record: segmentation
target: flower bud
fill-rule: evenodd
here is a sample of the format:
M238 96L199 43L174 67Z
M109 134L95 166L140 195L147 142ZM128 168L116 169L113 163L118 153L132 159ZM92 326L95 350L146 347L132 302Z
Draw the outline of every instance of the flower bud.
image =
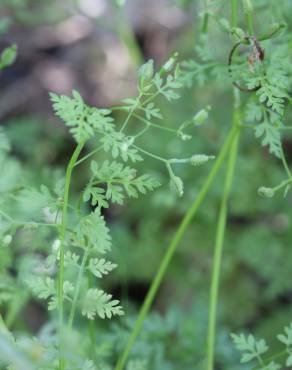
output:
M275 192L272 188L261 186L258 190L258 194L264 197L268 198L272 198L274 196Z
M61 242L60 239L55 239L54 243L53 241L52 250L53 254L58 254L59 251L61 246Z
M221 25L221 26L225 31L229 31L230 29L230 25L229 21L225 18L220 18L218 21L219 25Z
M179 196L181 197L183 195L184 191L184 187L183 182L180 177L173 175L170 179L170 186L173 191Z
M238 27L234 27L233 29L232 27L231 34L236 37L241 41L245 39L246 38L246 34L243 29L242 29Z
M8 234L4 236L3 241L3 245L5 246L9 246L11 244L12 240L12 236L9 234Z
M210 156L203 154L195 154L197 155L193 155L190 160L191 165L196 166L202 165L210 160L216 159L215 158L215 156Z
M194 122L195 126L200 126L208 119L209 113L209 112L211 108L212 107L208 106L206 108L201 110L195 114L196 115L192 118L193 124Z
M185 141L187 140L189 140L193 137L190 135L186 134L181 131L178 131L177 134L181 140Z
M131 146L134 142L135 138L132 136L128 136L125 141L121 144L120 149L125 152L128 150L129 146Z
M178 54L179 53L175 53L162 67L161 69L161 73L165 73L170 72L173 68L176 62L177 62Z
M17 47L15 44L5 49L4 50L1 54L0 57L0 67L4 68L5 67L9 66L14 63L15 60L17 56Z

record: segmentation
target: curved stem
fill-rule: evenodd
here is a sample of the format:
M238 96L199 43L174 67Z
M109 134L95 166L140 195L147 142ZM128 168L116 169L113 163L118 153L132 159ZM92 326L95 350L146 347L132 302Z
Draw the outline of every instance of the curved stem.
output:
M204 184L201 190L182 220L175 234L167 248L164 256L161 262L157 273L153 280L149 290L140 311L136 322L132 332L128 340L127 344L118 361L115 370L123 370L134 343L141 330L142 324L151 306L164 277L168 267L179 244L186 230L207 194L217 174L223 163L230 146L236 136L238 128L237 127L233 127L230 132L211 171Z
M68 210L69 193L72 173L74 167L77 161L81 151L84 146L84 142L80 142L75 149L67 167L65 181L64 197L60 230L60 243L61 241L60 250L59 275L58 278L58 293L59 315L59 370L64 370L65 366L64 349L63 327L64 323L64 307L63 303L64 299L63 291L64 277L64 266L65 244L65 238L67 226Z
M209 310L208 330L207 347L207 370L214 370L214 364L215 340L216 332L216 321L218 301L218 296L220 273L221 267L223 246L227 219L227 212L228 200L232 184L233 177L236 159L237 158L239 135L240 131L238 130L234 141L232 144L230 151L222 200L219 215L216 234L215 248L212 273L212 279L210 291ZM234 111L234 125L238 126L240 118L238 110Z

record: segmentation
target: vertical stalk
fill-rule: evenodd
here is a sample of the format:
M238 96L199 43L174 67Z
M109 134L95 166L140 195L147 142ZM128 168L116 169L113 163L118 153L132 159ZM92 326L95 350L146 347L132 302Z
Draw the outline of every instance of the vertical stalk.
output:
M93 320L88 320L88 335L90 339L90 348L91 358L94 363L98 362L97 361L96 346L96 334L95 321ZM88 286L90 288L93 286L94 282L94 280L91 272L87 270Z
M239 130L240 118L240 114L238 110L234 111L233 125L238 128L235 139L230 149L229 158L227 168L222 200L219 213L216 235L214 256L212 272L212 278L210 291L209 310L208 330L207 347L207 370L214 370L214 364L215 338L216 334L216 321L218 301L218 297L220 274L222 260L222 256L225 232L227 220L227 211L229 195L231 190L234 171L238 150L238 145L240 129Z
M281 146L281 158L284 168L289 179L292 179L292 173L289 167L284 153L283 146Z
M80 142L77 146L74 151L67 167L65 181L64 196L62 212L62 216L60 230L60 261L59 265L58 288L58 293L59 315L59 370L64 370L65 366L64 351L64 340L63 336L64 316L64 303L63 305L64 298L63 294L64 274L64 266L65 244L65 238L67 226L68 216L68 207L69 195L71 180L72 172L76 162L84 145L84 142Z
M68 328L71 329L73 324L75 314L77 305L77 302L80 290L82 279L84 273L85 267L88 257L88 251L85 251L83 255L83 256L79 270L78 276L77 279L75 291L71 308L69 316L68 324Z
M253 17L253 6L251 0L243 0L243 4L246 21L247 27L250 35L254 35Z
M160 286L163 278L177 248L186 230L205 198L218 172L221 167L228 152L231 144L234 140L237 133L237 127L233 127L230 132L216 160L210 173L197 197L182 220L175 234L167 248L156 275L153 280L140 311L134 327L131 333L126 346L119 359L115 368L115 370L123 370L131 350L136 339L139 334L146 315L147 315L155 297Z
M203 35L207 35L208 31L209 21L209 14L208 10L209 0L205 0L205 13L203 19L202 29L201 31Z
M228 163L222 200L219 213L216 233L214 257L212 271L211 285L210 289L209 308L207 343L207 370L214 370L214 364L215 342L216 334L216 323L218 300L219 283L223 248L225 232L227 220L227 212L228 200L232 184L234 169L237 156L240 130L240 123L241 119L240 114L240 98L238 90L234 89L234 102L233 127L237 127L237 134L230 150ZM238 21L238 0L231 0L231 23L232 27L237 27Z
M236 27L238 23L238 0L231 0L231 25L232 27Z

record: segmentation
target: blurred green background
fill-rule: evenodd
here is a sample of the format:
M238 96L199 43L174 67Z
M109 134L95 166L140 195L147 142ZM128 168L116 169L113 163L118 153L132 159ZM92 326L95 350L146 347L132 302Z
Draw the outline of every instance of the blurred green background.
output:
M179 51L180 59L196 58L195 50L202 24L203 1L132 0L121 6L108 0L0 0L1 30L0 50L15 42L19 48L16 63L0 73L0 122L11 140L12 154L1 166L0 188L3 193L7 186L39 188L42 183L52 189L64 173L64 167L71 155L74 143L66 129L53 115L48 95L49 91L70 95L73 88L78 90L88 104L100 107L116 106L121 99L136 95L136 67L152 57L157 68L175 51ZM267 152L254 137L252 132L245 132L242 136L229 212L220 291L218 368L233 369L239 368L237 355L233 352L228 333L246 330L264 337L277 347L275 336L291 319L292 288L291 284L292 264L291 192L285 199L280 194L271 199L260 198L257 193L258 186L279 183L283 177L281 163ZM128 200L124 207L112 206L106 213L113 239L112 259L120 267L103 282L111 292L121 299L126 311L126 318L109 325L96 323L100 330L101 358L115 356L124 345L126 337L166 248L188 206L197 195L210 169L212 164L197 168L184 167L178 169L178 175L184 179L185 191L183 198L179 198L169 190L167 173L158 162L147 160L141 164L143 171L149 171L157 175L163 185L160 189L137 200ZM154 305L153 310L133 351L133 358L148 354L152 370L199 369L204 356L210 276L215 235L215 228L222 191L223 175L222 170L207 198L184 238L172 262ZM141 145L156 154L169 157L190 156L194 153L217 154L231 123L232 107L232 86L223 68L221 77L207 72L205 84L195 81L192 87L182 90L182 97L173 104L167 104L163 99L159 102L164 115L163 125L175 128L207 104L212 108L207 124L195 130L192 139L184 142L164 132L151 131L141 138ZM15 309L10 320L12 330L39 333L48 319L46 307L31 297L22 284L22 275L28 267L27 261L44 254L53 239L49 231L41 230L36 234L25 230L15 236L13 249L1 253L0 268L1 274L8 270L11 281L11 291L0 292L0 302L5 310L8 295L13 295ZM285 20L291 34L292 18L292 1L279 1L255 0L256 24L261 31L275 20ZM210 22L209 37L212 52L224 67L232 44L229 37L218 31L218 26ZM12 196L8 208L14 217L29 220L36 217L37 200L28 198L16 203ZM82 190L88 177L87 165L79 167L74 177L74 198ZM229 17L229 1L211 2L219 16ZM283 142L289 165L292 160L292 137L287 134ZM87 151L96 147L93 141L88 144ZM132 120L133 129L141 123ZM286 119L288 124L291 117L288 113ZM14 293L21 290L23 297ZM116 115L115 120L123 119Z

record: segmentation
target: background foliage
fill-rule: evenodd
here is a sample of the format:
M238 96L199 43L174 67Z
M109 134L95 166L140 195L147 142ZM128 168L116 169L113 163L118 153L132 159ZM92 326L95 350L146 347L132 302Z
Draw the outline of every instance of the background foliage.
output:
M1 70L0 131L0 209L15 220L15 228L8 231L9 219L0 218L1 257L0 262L0 307L8 327L18 338L19 356L28 351L30 359L37 360L41 346L49 346L54 340L54 314L49 311L28 282L32 271L40 274L39 265L51 252L56 237L50 228L37 227L30 221L49 222L52 208L57 207L55 199L61 196L65 165L70 157L74 142L60 121L53 115L48 93L53 90L55 105L59 94L71 95L72 90L80 91L87 105L107 108L118 105L121 99L135 96L138 66L152 57L157 71L175 50L179 52L179 60L187 60L183 66L190 86L180 90L180 99L169 102L162 96L158 97L158 106L163 117L158 124L175 130L202 108L212 106L205 124L189 129L191 140L182 140L179 136L160 130L149 130L139 140L141 146L156 154L170 158L190 157L195 153L217 154L230 125L232 113L232 85L227 67L227 61L232 42L227 32L218 32L218 24L224 25L224 18L229 19L229 1L129 1L123 8L113 1L57 1L1 0L1 50L8 48L0 63L9 68ZM221 279L217 363L218 368L233 369L241 368L229 332L251 331L257 338L264 337L275 353L282 350L282 343L276 337L291 320L292 233L291 222L291 192L285 198L279 192L271 199L259 197L257 190L262 185L274 187L284 178L281 161L269 152L280 153L274 133L261 131L264 123L254 122L256 112L255 99L243 93L243 101L251 100L247 106L258 136L267 136L268 147L263 147L252 131L246 131L242 136L228 219L228 226ZM165 248L191 201L196 197L210 169L209 163L201 167L178 166L175 173L184 180L184 194L180 199L169 187L169 174L159 161L149 159L136 165L140 174L150 173L162 186L138 199L126 198L123 206L118 194L115 204L103 213L112 235L112 249L109 258L117 268L103 279L102 287L120 300L126 313L126 317L108 321L97 320L89 324L79 317L78 330L70 340L70 352L79 354L92 352L101 369L111 366L124 346L140 305L162 258ZM172 370L202 368L204 364L209 287L216 219L222 193L223 177L219 175L208 196L183 240L169 269L152 311L144 324L142 333L134 347L128 369ZM292 1L257 0L254 4L256 34L263 35L274 22L286 22L286 30L282 37L262 42L272 67L272 77L276 75L287 93L291 92ZM74 179L72 200L77 201L91 175L89 166L80 165ZM87 332L98 331L96 349L92 349L86 341L79 347L81 333ZM288 165L292 162L292 146L290 130L282 137ZM207 48L202 39L202 25L205 12L210 13ZM122 122L126 113L122 111L113 111L115 122ZM291 109L285 105L285 118L283 124L290 125ZM77 369L94 370L92 363L80 363ZM141 122L134 118L130 124L134 133ZM97 145L91 139L85 150L89 153ZM94 155L97 162L106 159L103 152ZM19 220L28 224L20 230L16 227ZM158 114L149 107L147 119ZM17 59L13 65L15 48L14 43L18 47ZM241 8L240 23L244 29L244 16ZM79 132L73 131L76 140L80 139ZM62 119L61 106L55 107ZM155 188L157 183L149 183L149 188ZM275 109L281 113L282 104ZM74 99L82 98L75 92Z

